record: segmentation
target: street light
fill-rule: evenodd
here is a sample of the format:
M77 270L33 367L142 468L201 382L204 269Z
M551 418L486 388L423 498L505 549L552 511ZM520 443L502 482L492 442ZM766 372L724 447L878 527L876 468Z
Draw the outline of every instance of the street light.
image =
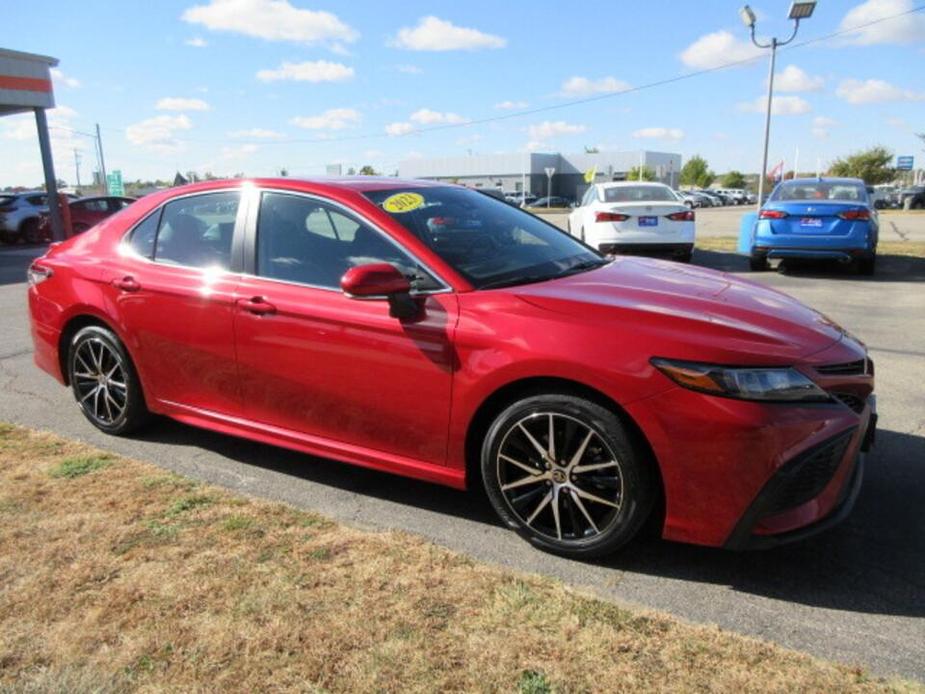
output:
M816 5L816 0L793 0L787 17L794 21L793 31L787 39L782 41L773 36L768 43L763 43L756 40L755 31L757 17L754 11L747 5L743 6L738 13L744 25L749 29L752 42L758 48L770 48L771 52L768 83L764 144L761 173L758 184L758 210L762 207L764 189L767 173L767 164L772 104L774 74L777 48L788 44L793 41L799 28L800 21L811 17Z

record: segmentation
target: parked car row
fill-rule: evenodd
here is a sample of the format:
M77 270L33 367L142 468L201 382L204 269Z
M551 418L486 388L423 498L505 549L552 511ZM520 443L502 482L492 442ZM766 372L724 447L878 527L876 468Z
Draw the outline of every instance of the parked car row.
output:
M52 235L47 197L43 190L0 195L0 242L7 244L23 243L36 244L49 241ZM123 209L134 202L136 198L113 196L80 197L68 193L72 233L77 234L82 233L107 217Z

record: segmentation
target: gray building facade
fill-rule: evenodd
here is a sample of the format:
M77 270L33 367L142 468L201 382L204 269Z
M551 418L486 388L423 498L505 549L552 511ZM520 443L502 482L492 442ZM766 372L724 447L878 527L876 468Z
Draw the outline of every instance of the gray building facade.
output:
M506 192L519 192L525 187L527 192L536 196L557 195L577 200L583 195L589 184L583 179L586 172L594 167L596 183L624 180L632 168L643 165L655 172L657 180L677 189L682 160L680 154L641 150L624 152L608 151L570 154L548 153L521 153L409 159L400 161L398 175L403 178L419 178L452 182L478 188L499 188ZM555 169L551 180L547 177L546 168Z

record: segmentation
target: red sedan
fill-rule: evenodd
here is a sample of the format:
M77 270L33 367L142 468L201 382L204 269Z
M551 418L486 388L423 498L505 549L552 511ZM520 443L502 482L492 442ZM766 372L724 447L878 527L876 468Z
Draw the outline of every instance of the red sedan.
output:
M101 196L80 198L69 203L72 233L77 234L82 233L104 219L127 207L135 202L135 198L112 196ZM42 238L48 241L51 237L51 228L49 216L46 212L41 216L39 231Z
M153 194L47 253L31 266L29 297L36 363L71 389L87 420L106 433L128 435L156 412L197 426L459 488L481 483L503 522L542 549L574 557L603 556L629 541L652 513L659 513L664 538L714 546L743 547L777 544L828 527L849 513L861 483L863 455L874 433L873 366L862 344L824 316L777 291L718 272L668 262L629 257L607 258L539 218L472 190L418 181L364 177L359 179L215 181Z

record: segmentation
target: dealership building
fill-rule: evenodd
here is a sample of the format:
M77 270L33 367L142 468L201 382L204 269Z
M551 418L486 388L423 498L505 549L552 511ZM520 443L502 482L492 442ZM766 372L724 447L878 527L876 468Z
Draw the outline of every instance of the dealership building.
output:
M578 199L589 186L584 179L585 173L593 168L596 172L595 183L625 180L628 172L642 164L654 172L657 180L677 189L682 160L680 154L646 151L619 151L584 152L575 154L543 153L524 153L480 155L453 157L407 159L399 163L399 176L403 178L418 178L451 182L478 188L499 188L506 192L519 192L525 187L527 192L536 196L555 195ZM550 179L546 173L549 169L553 173Z

